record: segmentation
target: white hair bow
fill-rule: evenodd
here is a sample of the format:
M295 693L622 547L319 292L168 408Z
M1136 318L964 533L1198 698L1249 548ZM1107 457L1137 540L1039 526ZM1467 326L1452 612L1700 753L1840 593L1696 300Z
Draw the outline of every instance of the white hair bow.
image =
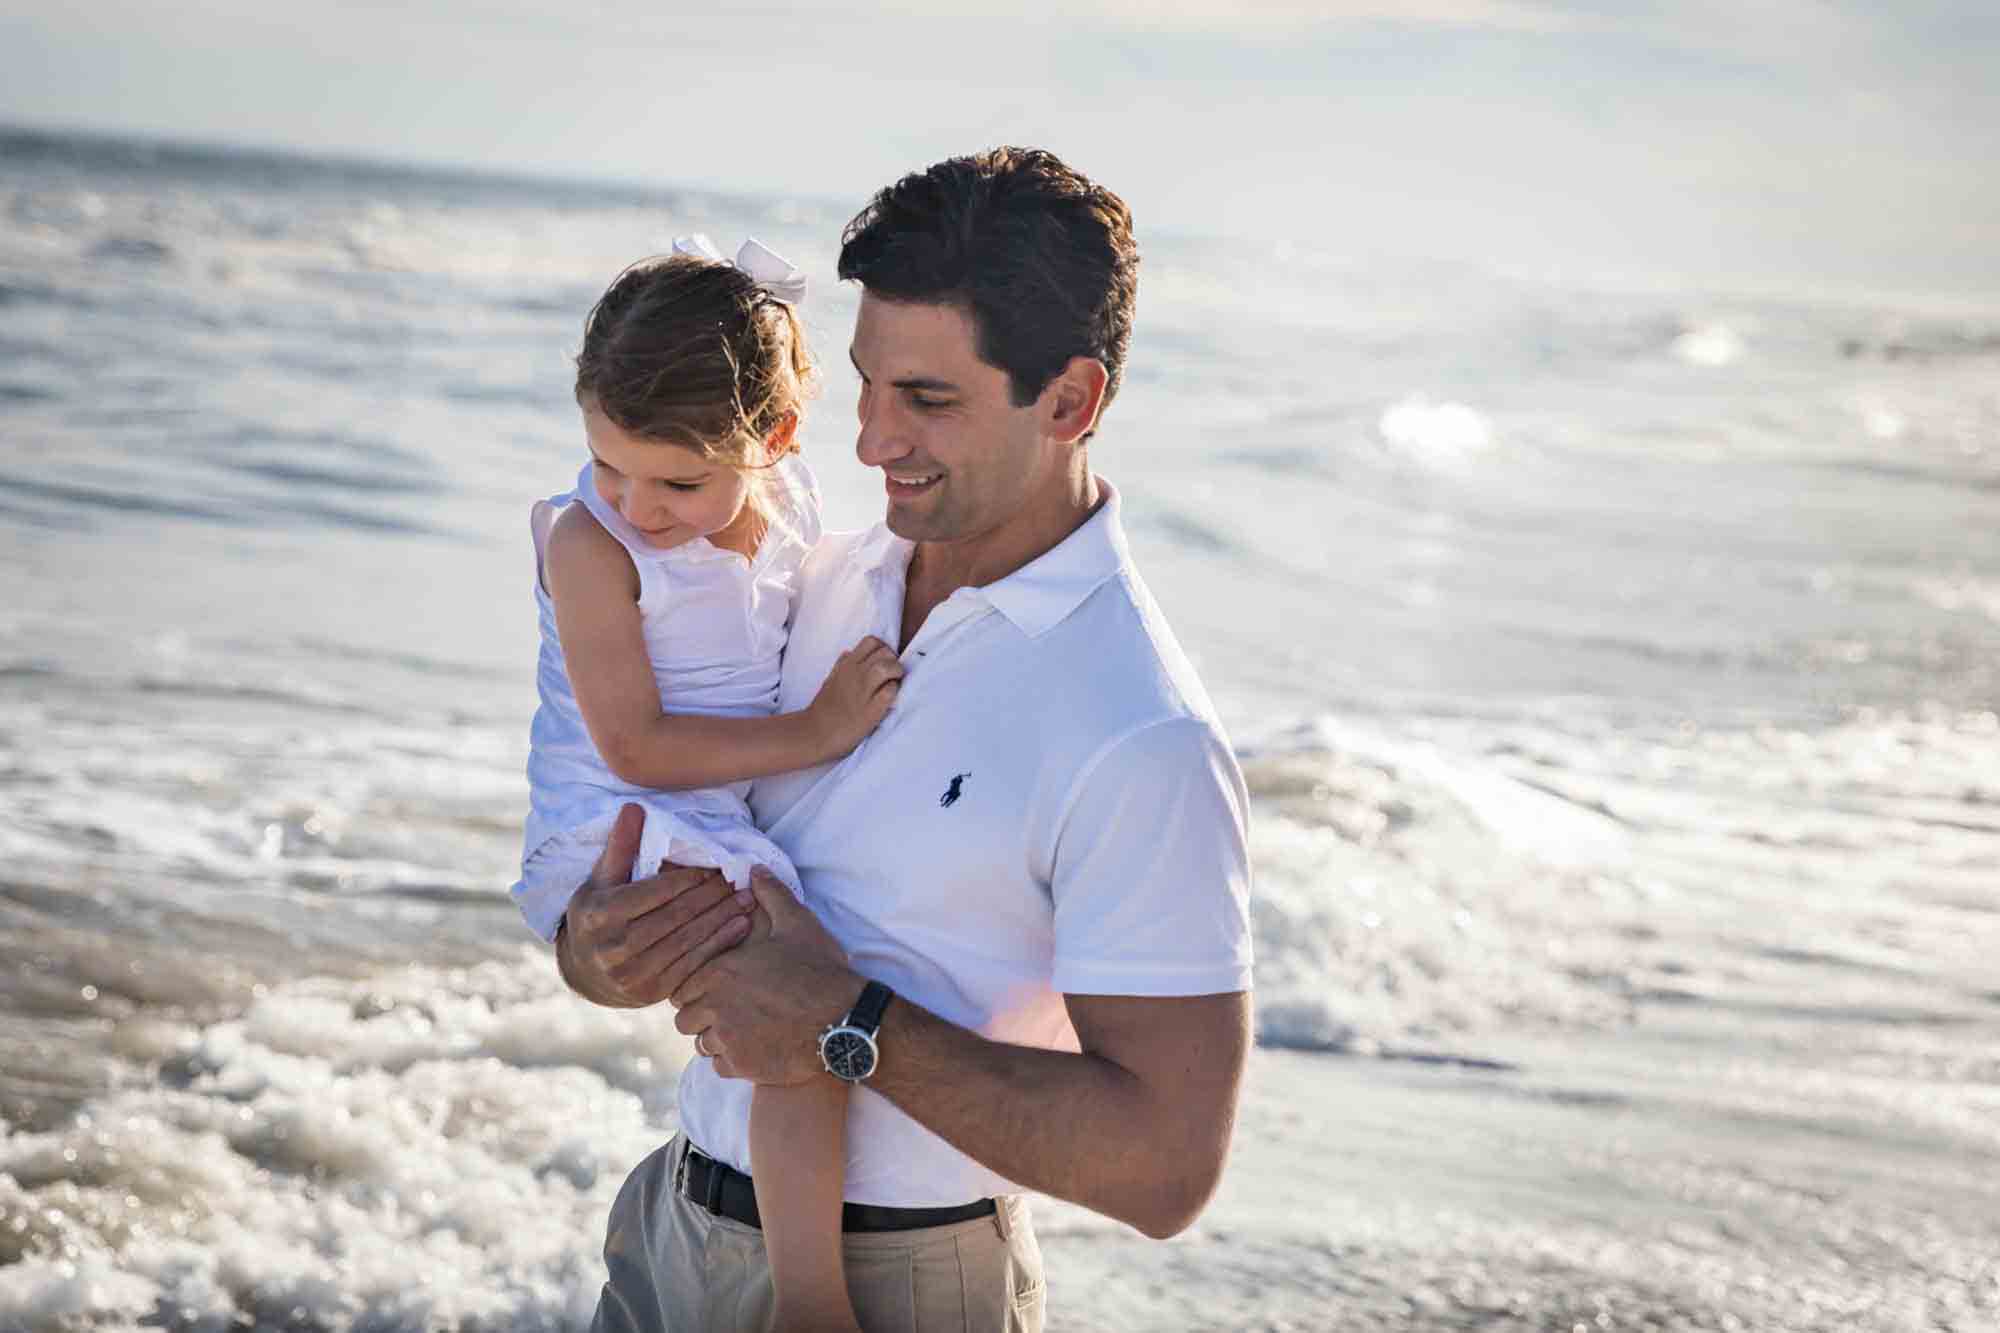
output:
M726 259L705 234L697 233L675 238L672 253L698 257L724 263L731 263L778 299L792 305L802 304L806 294L807 281L804 272L754 238L746 238L733 261Z

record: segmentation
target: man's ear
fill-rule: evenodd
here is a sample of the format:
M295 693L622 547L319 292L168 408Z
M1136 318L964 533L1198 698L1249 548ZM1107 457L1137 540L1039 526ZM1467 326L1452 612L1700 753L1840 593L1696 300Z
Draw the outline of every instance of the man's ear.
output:
M1108 370L1096 357L1072 357L1044 389L1038 401L1038 408L1043 413L1045 433L1067 445L1083 440L1096 427L1108 382Z

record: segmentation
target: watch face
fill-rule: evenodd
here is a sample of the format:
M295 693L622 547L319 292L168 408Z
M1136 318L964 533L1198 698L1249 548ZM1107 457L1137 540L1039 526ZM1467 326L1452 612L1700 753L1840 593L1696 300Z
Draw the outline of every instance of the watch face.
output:
M864 1032L856 1028L838 1027L826 1033L821 1042L822 1059L827 1069L837 1077L850 1082L862 1080L874 1071L877 1053L872 1039Z

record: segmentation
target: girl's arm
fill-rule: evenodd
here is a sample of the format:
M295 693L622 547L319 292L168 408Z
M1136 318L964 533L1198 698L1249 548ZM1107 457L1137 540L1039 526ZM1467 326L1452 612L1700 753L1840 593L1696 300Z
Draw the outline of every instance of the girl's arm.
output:
M592 741L616 776L635 785L668 790L712 786L808 767L846 754L883 719L899 688L902 666L893 652L872 637L843 654L810 706L797 712L756 717L719 717L664 713L645 643L637 603L639 583L628 552L579 504L566 507L549 536L544 566L569 679Z

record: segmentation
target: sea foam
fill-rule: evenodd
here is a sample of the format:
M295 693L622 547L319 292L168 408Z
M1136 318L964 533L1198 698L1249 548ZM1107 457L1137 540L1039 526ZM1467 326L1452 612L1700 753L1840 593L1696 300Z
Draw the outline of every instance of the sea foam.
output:
M0 1267L0 1327L53 1331L74 1320L148 1322L178 1329L216 1329L244 1321L330 1329L560 1327L588 1317L602 1273L596 1254L609 1201L627 1169L672 1132L668 1097L688 1046L659 1014L602 1010L565 995L546 955L455 970L411 967L352 984L319 979L271 988L240 1017L204 1028L154 1029L144 1046L161 1059L133 1064L121 1086L58 1131L10 1134L0 1146L0 1242L15 1262Z

